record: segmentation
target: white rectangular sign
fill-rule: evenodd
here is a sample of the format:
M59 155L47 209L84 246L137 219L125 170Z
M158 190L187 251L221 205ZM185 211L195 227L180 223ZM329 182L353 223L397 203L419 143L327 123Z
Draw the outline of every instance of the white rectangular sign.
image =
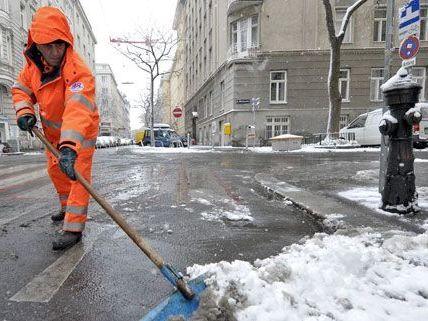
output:
M408 60L403 60L402 63L402 67L406 67L415 66L416 64L416 57L414 57Z
M419 0L410 0L408 3L399 9L399 39L400 43L405 39L412 35L416 36L419 40L420 34L420 5Z

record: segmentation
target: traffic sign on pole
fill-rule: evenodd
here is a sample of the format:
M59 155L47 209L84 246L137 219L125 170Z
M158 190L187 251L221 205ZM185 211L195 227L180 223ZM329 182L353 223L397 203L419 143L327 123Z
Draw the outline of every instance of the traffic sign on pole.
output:
M400 46L400 50L399 52L400 56L403 60L407 60L412 58L415 57L419 50L420 45L419 40L416 36L410 36L402 42Z
M180 118L182 115L182 108L177 106L177 107L174 108L172 112L173 116L176 118Z
M399 41L401 42L407 38L412 35L419 38L420 34L420 5L419 0L410 0L408 3L399 9Z

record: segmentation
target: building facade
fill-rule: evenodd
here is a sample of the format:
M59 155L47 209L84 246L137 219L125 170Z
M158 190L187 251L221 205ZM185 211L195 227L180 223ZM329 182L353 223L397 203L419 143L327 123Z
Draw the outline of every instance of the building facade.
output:
M178 41L175 53L173 64L171 68L170 81L170 105L172 110L178 107L182 109L182 116L177 118L172 116L172 126L180 136L186 134L184 110L185 100L185 71L184 67L185 51L184 53L185 45L185 41ZM185 16L183 13L185 1L181 0L178 0L176 11L173 23L173 28L179 35L184 34L186 26L186 21Z
M52 5L61 9L67 16L75 38L75 48L90 67L95 71L94 48L96 40L89 22L79 1L69 0L53 0L49 1L41 0L23 0L19 1L11 0L0 0L0 141L10 143L15 150L21 148L26 149L39 147L40 143L28 134L20 131L17 126L15 112L12 105L11 88L24 63L23 51L26 45L28 28L31 23L32 16L39 6ZM84 39L80 45L78 39Z
M97 105L100 115L100 127L99 136L114 136L130 138L130 118L129 120L130 105L125 96L118 90L116 81L112 70L109 64L96 64L96 89Z
M327 84L330 54L324 6L320 0L285 1L281 0L179 0L176 13L180 14L185 26L177 33L184 46L184 91L186 131L192 131L199 144L232 145L244 145L248 125L255 125L256 145L265 144L271 137L286 133L305 135L325 133L327 125L328 101ZM381 88L383 74L386 22L386 0L369 1L353 13L341 50L341 64L340 85L342 97L341 127L345 125L359 114L383 106ZM425 81L426 77L428 33L427 20L428 1L421 1L421 47L413 73L418 82L423 86L420 101L426 100ZM337 32L347 8L356 0L331 0ZM399 44L396 36L392 64L392 73L402 64L397 52ZM223 135L223 129L225 123L232 125L232 135ZM397 0L395 12L396 21L398 8L404 4L405 0ZM259 98L259 105L252 104L252 98ZM395 20L394 33L398 35L398 26Z

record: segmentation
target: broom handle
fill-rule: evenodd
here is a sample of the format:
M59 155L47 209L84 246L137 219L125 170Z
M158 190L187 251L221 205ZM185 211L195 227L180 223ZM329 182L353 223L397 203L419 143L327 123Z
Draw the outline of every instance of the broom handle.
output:
M173 280L165 275L166 266L165 262L159 254L139 235L137 231L128 224L125 220L89 183L82 175L75 170L76 178L80 183L106 212L146 255L161 271L167 278L175 286L180 290L187 299L193 297L193 293L184 281L183 279ZM55 148L39 130L37 127L33 127L32 131L55 157L59 159L60 155L59 151ZM174 276L171 277L174 279Z

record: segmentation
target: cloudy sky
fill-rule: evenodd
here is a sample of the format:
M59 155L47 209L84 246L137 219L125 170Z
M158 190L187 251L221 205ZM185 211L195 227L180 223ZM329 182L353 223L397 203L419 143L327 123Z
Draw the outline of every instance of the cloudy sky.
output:
M176 6L176 0L123 0L119 1L109 0L80 0L93 29L97 40L96 51L96 63L110 63L121 91L125 93L131 102L131 104L138 100L139 94L147 89L149 85L146 79L146 74L140 70L131 62L117 52L111 45L109 41L110 37L114 38L119 36L132 34L137 28L141 27L145 28L152 27L163 30L171 30ZM131 128L136 128L142 125L136 119L138 115L138 110L132 108L131 113ZM124 82L130 82L134 84L121 84Z

